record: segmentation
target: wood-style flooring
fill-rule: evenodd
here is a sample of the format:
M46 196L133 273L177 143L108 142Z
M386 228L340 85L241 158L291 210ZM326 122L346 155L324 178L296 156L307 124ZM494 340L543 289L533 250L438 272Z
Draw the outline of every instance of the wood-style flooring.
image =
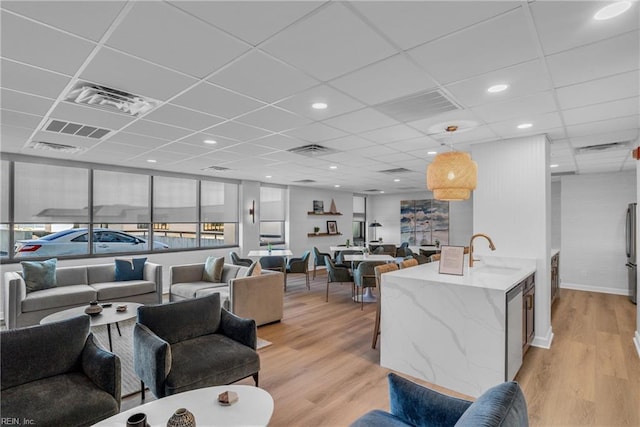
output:
M346 426L365 412L375 408L389 410L386 377L389 370L379 366L379 349L371 350L372 332L375 314L375 304L365 304L364 310L351 300L351 284L331 284L329 302L325 302L326 274L318 272L318 277L311 283L311 291L306 290L303 275L289 276L285 304L285 314L282 322L259 327L258 335L274 344L259 351L261 358L260 386L273 395L275 407L270 426ZM530 348L516 380L520 382L528 403L529 418L531 426L640 426L640 360L632 342L635 329L636 308L626 297L561 289L561 297L553 307L552 327L555 335L551 349ZM140 404L140 394L125 398L122 406L124 410ZM239 384L254 384L248 378Z

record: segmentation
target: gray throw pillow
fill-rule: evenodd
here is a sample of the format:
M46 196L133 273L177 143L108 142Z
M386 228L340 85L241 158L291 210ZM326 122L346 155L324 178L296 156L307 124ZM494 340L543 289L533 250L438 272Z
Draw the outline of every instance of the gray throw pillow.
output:
M258 261L254 261L248 268L245 273L244 277L249 277L253 275L257 265L258 267L259 265Z
M23 275L25 281L27 293L50 288L56 287L56 271L57 259L53 258L45 261L22 261Z
M210 256L206 259L203 273L202 280L210 282L219 283L222 281L222 276L224 264L224 257L216 257Z

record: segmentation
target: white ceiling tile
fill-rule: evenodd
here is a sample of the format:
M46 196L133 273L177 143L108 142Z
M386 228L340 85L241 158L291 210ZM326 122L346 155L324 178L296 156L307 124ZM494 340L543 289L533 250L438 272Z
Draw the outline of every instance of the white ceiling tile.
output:
M65 87L71 78L68 77L4 59L0 61L0 67L2 71L0 75L0 86L11 89L23 92L55 99Z
M560 128L563 126L562 121L558 112L554 112L545 114L529 116L526 121L534 126L527 129L519 129L516 127L524 121L519 118L492 123L489 126L496 134L502 138L511 138L519 136L540 134L550 129Z
M290 162L292 163L287 163L286 170L294 170L298 164L296 162L300 160L301 156L297 154L292 153L285 151L279 151L270 153L261 156L272 161L277 162ZM257 140L256 143L257 143L261 140ZM303 145L302 143L297 145ZM275 146L270 148L276 148Z
M0 129L0 147L2 152L19 152L20 150L28 140L32 132L32 130L20 127L6 125L3 120ZM2 112L3 116L5 113L3 110Z
M363 108L364 104L342 93L327 85L320 85L288 98L276 104L277 106L302 115L314 120L321 120L348 112ZM327 104L327 109L315 109L311 107L312 103L322 102Z
M2 23L1 33L1 46L2 56L29 64L72 75L86 59L95 46L93 43L74 37L16 16L11 13L1 10L0 19Z
M194 130L201 130L220 123L225 119L218 117L191 110L170 104L165 104L145 116L145 119Z
M520 8L495 18L410 50L407 52L415 59L441 84L445 84L534 59L537 55L524 14Z
M40 116L23 113L7 110L0 110L0 118L2 125L12 126L29 129L35 129L39 124L41 120Z
M309 119L296 115L284 110L270 106L252 112L237 119L237 121L272 131L277 132L300 127L312 123Z
M276 150L286 150L303 145L305 143L293 138L289 137L285 135L275 134L260 138L252 141L254 144L270 148Z
M411 139L423 136L423 134L408 126L402 124L361 133L361 136L365 138L381 144L386 144L392 142Z
M599 21L592 18L597 11L611 2L607 1L537 1L530 4L530 8L535 22L535 26L544 50L545 54L551 54L587 44L627 32L638 28L638 11L637 2L633 2L631 8L621 16L609 20Z
M241 141L246 141L268 135L269 132L236 122L229 121L208 129L206 133L213 135L221 136Z
M369 19L376 26L402 48L407 49L466 27L519 6L519 2L507 1L493 1L489 2L469 1L407 1L403 2L383 1L371 1L369 2L353 2L353 6Z
M243 143L225 149L224 151L230 153L234 153L242 155L244 160L248 156L259 156L271 153L275 150L269 147L262 146L251 143Z
M245 55L212 76L208 80L221 86L267 102L274 102L309 88L318 84L318 81L288 65L276 60L265 54L256 50Z
M530 118L541 114L551 112L556 110L556 105L552 93L548 91L529 96L488 104L478 106L471 109L478 117L488 123L492 123L502 121L506 119L519 119L523 122L529 122Z
M238 159L238 152L232 152L224 150L217 150L211 153L203 155L204 158L209 159L212 165L221 164Z
M477 125L481 124L479 118L470 110L454 110L417 120L408 123L408 125L421 131L426 134L437 134L446 133L445 130L449 125L458 125L458 132L461 132L467 128L473 127L473 124ZM437 129L436 133L433 129Z
M98 41L113 22L117 15L126 3L125 1L110 1L2 1L2 7L22 15L64 30L93 40Z
M571 145L574 147L580 147L606 144L625 141L635 141L638 136L638 129L628 129L626 130L622 130L611 132L607 132L603 134L590 134L571 138Z
M635 97L598 104L567 110L562 112L566 125L572 125L600 120L617 118L639 113L640 97L636 96Z
M133 121L135 117L119 113L112 113L100 108L77 104L72 102L60 102L51 113L50 117L56 119L80 124L84 124L113 130L117 130Z
M231 118L247 113L263 106L264 104L249 98L210 84L203 82L188 91L174 99L172 103L222 117Z
M487 126L480 126L464 132L456 133L449 139L442 140L443 142L457 146L460 144L467 143L484 142L498 139L496 134Z
M107 48L102 48L88 65L82 73L81 78L119 90L164 101L175 95L195 83L195 79L154 65L144 61Z
M107 153L109 152L120 153L122 157L129 157L138 155L149 151L149 147L143 146L126 144L118 143L110 141L105 141L96 146L89 152L94 152Z
M40 115L45 115L46 113L53 104L54 100L25 94L6 89L2 89L0 92L0 105L2 109L4 109L33 114Z
M466 107L471 107L534 94L538 92L550 90L550 86L543 63L539 60L534 60L488 73L446 86L447 90L453 95L454 99ZM486 89L497 84L508 84L509 88L503 92L495 93L489 93Z
M367 108L360 110L325 120L324 123L350 133L357 133L389 126L398 125L397 121L371 108Z
M636 69L633 71L590 81L578 84L558 88L556 92L561 109L567 109L610 101L640 94L640 75Z
M188 153L182 153L171 151L164 150L164 147L161 149L150 151L144 154L144 158L149 158L164 162L169 162L171 163L193 157L193 155Z
M286 132L286 134L310 142L318 142L325 141L345 136L345 133L337 129L325 125L321 123L314 123L309 125Z
M399 54L392 57L368 66L331 81L330 84L350 95L370 105L376 104L393 99L435 88L436 84L423 70L418 67L403 54ZM393 75L393 79L388 78Z
M239 143L239 141L232 139L214 135L208 134L203 132L194 134L181 139L180 142L198 146L202 146L204 145L209 146L213 149L217 150L221 149L235 145ZM214 144L205 144L204 141L206 140L213 140L217 142Z
M166 140L173 140L181 138L193 132L190 130L184 129L166 125L160 123L144 120L138 120L126 128L126 132L140 134Z
M166 140L156 138L148 136L124 132L119 132L108 139L108 143L117 143L131 145L140 147L144 147L147 149L155 149L167 144Z
M548 56L547 61L552 78L556 87L560 87L629 71L640 69L640 48L638 30L615 37L560 53Z
M613 129L620 130L629 130L638 128L638 116L629 116L627 117L622 117L614 119L606 120L583 124L567 126L567 135L571 138L593 134L600 134L608 132Z
M324 81L326 81L396 53L394 48L355 15L345 10L345 6L339 3L333 3L280 32L262 46L262 49Z
M164 2L137 2L115 32L107 41L107 45L199 78L203 78L238 56L250 47L242 43L196 18Z
M345 151L362 150L375 145L375 143L356 136L347 136L324 142L323 145L329 148L339 149L337 150Z
M396 152L388 146L382 145L374 145L364 150L361 154L362 156L378 160L384 161L388 161L385 156L390 155Z

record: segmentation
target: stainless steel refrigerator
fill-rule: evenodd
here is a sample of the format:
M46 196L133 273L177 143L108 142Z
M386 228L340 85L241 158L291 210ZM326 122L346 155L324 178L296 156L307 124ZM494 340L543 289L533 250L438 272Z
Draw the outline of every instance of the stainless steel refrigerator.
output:
M627 208L625 232L626 236L625 240L627 261L626 265L628 272L629 299L635 304L637 304L637 269L636 246L636 215L637 203L632 203Z

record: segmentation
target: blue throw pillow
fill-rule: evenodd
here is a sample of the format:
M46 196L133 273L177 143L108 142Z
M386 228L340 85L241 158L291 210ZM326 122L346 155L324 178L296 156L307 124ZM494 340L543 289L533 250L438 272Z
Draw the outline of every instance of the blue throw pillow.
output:
M56 287L56 271L57 259L53 258L45 261L22 261L21 263L23 270L23 277L25 281L27 293L40 290Z
M143 280L144 265L145 265L147 258L129 258L127 259L115 259L115 281Z

